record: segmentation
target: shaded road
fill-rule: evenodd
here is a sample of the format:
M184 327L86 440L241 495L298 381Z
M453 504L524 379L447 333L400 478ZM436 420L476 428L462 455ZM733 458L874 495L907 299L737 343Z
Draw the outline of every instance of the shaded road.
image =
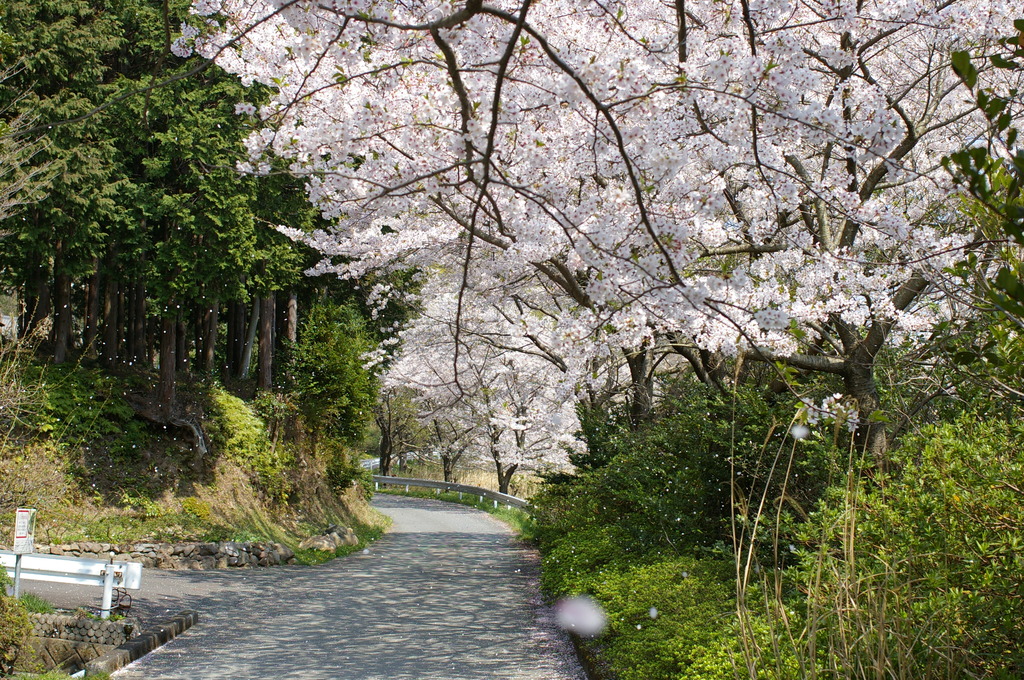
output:
M394 529L367 551L315 567L285 567L245 571L173 572L145 571L146 589L135 608L148 622L187 607L200 611L200 624L160 649L114 674L115 680L135 679L288 678L350 680L581 680L583 676L563 635L555 629L550 611L541 605L537 591L535 554L517 544L505 526L481 511L436 501L385 495L376 497L374 505L394 519Z

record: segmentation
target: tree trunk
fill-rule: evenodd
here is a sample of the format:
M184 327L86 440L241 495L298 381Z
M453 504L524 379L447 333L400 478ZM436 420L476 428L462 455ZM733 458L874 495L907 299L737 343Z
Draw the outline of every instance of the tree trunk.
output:
M160 343L158 400L161 414L165 418L169 420L172 415L175 397L176 369L177 365L176 356L177 344L176 333L178 324L174 317L166 316L161 319L161 326Z
M390 476L393 457L393 449L394 445L390 423L390 419L380 412L376 416L377 423L380 434L380 440L378 446L379 468L379 474L385 476Z
M856 352L853 358L848 362L844 380L846 392L856 400L860 418L860 423L855 435L855 444L859 450L873 459L876 467L881 473L886 470L888 439L884 422L870 416L881 409L881 403L873 373L874 363L869 357L860 356L863 352Z
M454 470L457 462L461 456L461 453L450 454L442 453L441 457L444 481L449 483L454 482Z
M653 403L653 384L649 371L651 354L649 349L645 347L635 352L624 352L630 373L631 381L629 396L630 420L632 428L636 429L649 417Z
M219 304L218 300L212 300L204 310L202 323L203 331L202 357L200 363L203 371L208 374L213 374L215 367L215 355L217 338L219 327Z
M101 356L101 360L104 366L110 368L114 366L117 360L118 340L118 296L119 286L110 274L106 274L105 281L103 303L103 322Z
M178 320L176 326L176 371L187 375L189 371L189 357L190 353L189 342L189 338L186 325L183 320Z
M274 344L274 322L276 317L275 306L275 295L271 292L261 299L259 319L259 344L257 390L270 390L273 384L272 379Z
M62 364L67 360L71 347L72 312L71 305L71 279L65 266L64 239L57 239L54 263L54 354L54 364Z
M244 349L245 321L245 304L239 301L232 301L229 305L229 314L227 327L228 335L226 346L226 365L227 373L231 375L239 375L242 357Z
M297 340L297 293L291 290L288 297L285 330L285 336L289 343L294 345Z
M129 330L131 341L130 363L139 368L148 368L152 365L149 359L149 352L147 344L146 311L146 290L144 281L140 277L133 286L131 298L130 329Z
M248 379L253 349L255 343L260 315L261 301L259 297L253 297L252 313L245 339L239 370L238 376L243 379Z
M510 482L518 467L518 464L513 464L503 468L503 466L499 460L495 459L496 468L499 487L499 492L505 494L509 494Z
M97 356L96 339L99 333L100 317L101 282L99 262L98 258L93 258L91 267L93 271L88 283L85 310L85 325L83 337L82 349L85 354L91 357Z

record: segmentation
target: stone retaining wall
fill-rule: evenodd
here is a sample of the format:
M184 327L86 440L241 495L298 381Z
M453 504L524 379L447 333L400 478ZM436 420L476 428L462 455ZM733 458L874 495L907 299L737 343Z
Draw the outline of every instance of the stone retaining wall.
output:
M138 621L130 618L117 621L101 620L62 614L29 614L32 625L32 636L42 638L53 638L104 645L117 646L138 634Z
M113 551L115 560L141 562L145 568L174 569L194 569L198 570L237 567L245 568L295 563L294 552L287 547L274 542L243 542L223 541L215 542L114 544L94 542L81 542L57 545L36 545L35 552L41 554L65 555L96 559L107 560Z
M84 667L86 663L103 655L139 635L138 621L130 618L118 621L106 621L70 615L54 614L29 614L33 630L29 642L33 654L23 660L28 663L21 670L34 670L37 663L45 670L59 669L68 672L74 672Z

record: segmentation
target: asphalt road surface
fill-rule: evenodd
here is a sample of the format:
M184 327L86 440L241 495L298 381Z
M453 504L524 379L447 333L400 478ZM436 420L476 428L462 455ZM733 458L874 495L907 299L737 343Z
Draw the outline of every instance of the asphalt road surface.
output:
M168 644L112 675L115 680L288 678L350 680L583 680L584 676L563 633L555 627L551 610L542 604L537 588L537 555L517 543L507 527L485 513L461 506L423 499L378 495L373 504L395 520L391 531L367 550L317 567L282 567L248 570L194 571L144 571L142 593L136 596L133 612L142 617L144 626L183 609L198 609L201 623ZM26 589L44 593L59 606L96 605L100 595L98 587L71 591L26 581Z

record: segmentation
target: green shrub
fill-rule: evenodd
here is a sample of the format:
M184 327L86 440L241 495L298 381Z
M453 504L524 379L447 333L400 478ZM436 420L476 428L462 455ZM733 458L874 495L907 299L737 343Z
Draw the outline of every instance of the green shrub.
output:
M678 558L672 560L606 572L595 581L592 595L605 609L608 616L607 638L602 641L602 654L620 680L733 680L740 649L736 628L731 564L712 560Z
M361 466L357 460L353 460L341 447L337 447L342 450L333 450L328 453L325 468L326 479L329 485L337 491L344 491L356 483L365 498L369 499L374 494L374 488L371 471Z
M210 418L207 422L207 431L216 449L228 458L254 474L259 488L274 500L285 501L291 489L287 474L294 460L291 450L284 446L273 446L262 421L245 402L219 387L213 387L210 391Z
M31 632L31 625L29 621L27 612L23 603L13 597L6 595L6 587L10 582L4 569L0 569L0 676L6 676L12 673L15 664Z
M116 455L128 453L135 446L145 441L147 437L145 424L135 417L134 409L123 399L123 386L114 378L94 369L87 369L75 364L30 366L25 379L39 385L42 401L41 408L29 415L28 422L38 431L47 434L63 448L91 447L102 441L111 453Z
M181 503L182 505L182 511L186 514L203 521L209 521L211 516L212 510L209 503L190 496L183 499Z
M859 672L882 665L885 676L943 680L962 677L1024 678L1024 452L1024 425L997 420L979 420L966 415L954 422L925 428L920 434L907 438L890 456L890 473L869 478L855 476L849 486L831 493L806 528L805 543L817 547L806 555L803 568L787 574L791 587L808 593L806 620L811 626L800 633L797 651L804 665L814 664L829 677L860 677Z

